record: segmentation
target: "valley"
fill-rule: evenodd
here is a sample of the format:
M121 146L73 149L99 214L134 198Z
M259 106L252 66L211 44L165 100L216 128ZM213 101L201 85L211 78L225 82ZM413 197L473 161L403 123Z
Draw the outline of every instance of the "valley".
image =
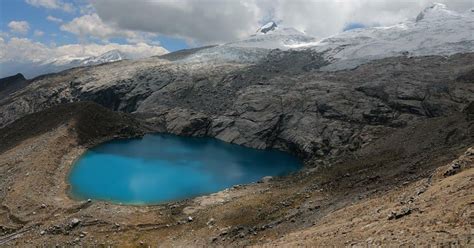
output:
M203 247L346 246L472 246L473 214L474 130L474 50L471 25L458 25L473 22L473 12L455 13L436 3L422 12L417 18L389 28L369 28L354 30L318 41L302 32L275 24L265 25L254 35L241 41L180 51L136 60L120 60L73 68L27 80L19 75L3 81L10 82L0 95L0 129L0 246L32 247L37 246ZM283 176L265 177L253 183L235 185L221 191L192 198L158 204L130 205L90 199L72 199L67 178L74 163L89 150L108 141L135 138L157 133L191 137L206 137L254 149L274 149L291 154L303 162L303 169ZM444 40L444 34L453 32L458 34Z

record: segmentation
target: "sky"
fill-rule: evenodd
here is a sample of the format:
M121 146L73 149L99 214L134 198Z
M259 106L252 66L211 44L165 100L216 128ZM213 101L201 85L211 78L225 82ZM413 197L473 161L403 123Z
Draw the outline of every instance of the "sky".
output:
M354 28L391 25L415 17L423 9L434 2L430 0L0 0L0 63L11 61L37 62L64 56L80 57L85 56L96 56L113 49L118 49L135 58L147 57L185 48L211 44L217 44L244 38L254 33L261 25L270 20L274 20L283 25L293 27L317 38L324 38ZM462 12L474 7L474 0L437 0L450 8Z

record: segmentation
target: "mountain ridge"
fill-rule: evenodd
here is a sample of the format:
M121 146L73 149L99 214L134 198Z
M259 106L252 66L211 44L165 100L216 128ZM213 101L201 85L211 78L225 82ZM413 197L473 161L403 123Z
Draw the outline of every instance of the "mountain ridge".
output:
M416 17L394 25L382 27L371 27L361 28L345 31L326 38L317 39L293 28L279 25L272 21L259 28L256 33L244 39L219 45L211 48L201 50L182 59L182 63L224 63L228 62L239 63L255 63L264 58L271 49L290 50L305 50L309 49L321 54L330 64L324 70L333 70L350 69L370 61L383 58L397 56L419 56L440 55L447 56L458 53L474 52L474 15L472 11L461 13L450 10L443 4L435 4L421 11Z
M461 13L449 10L444 4L434 4L420 12L416 18L399 23L391 26L383 27L372 27L350 30L321 40L313 44L301 44L294 48L303 49L311 49L323 53L326 59L332 62L332 65L328 66L329 70L349 69L371 60L397 56L410 56L451 55L457 53L474 52L474 38L471 33L474 33L474 16L471 12Z
M289 50L301 50L310 49L321 54L330 64L324 69L333 70L350 69L372 60L395 56L406 56L449 55L457 53L474 52L474 38L470 34L474 33L474 12L469 10L464 13L460 13L450 10L443 4L434 4L422 10L415 18L390 26L360 28L339 33L323 39L318 39L290 27L271 21L263 25L252 35L244 39L213 46L192 49L181 53L180 59L174 60L184 64L202 63L211 65L222 63L238 63L242 64L255 63L264 58L272 49ZM38 67L34 75L59 71L75 67L94 65L123 60L133 58L116 49L97 56L81 57L66 57L58 58L38 64L26 65L22 67Z

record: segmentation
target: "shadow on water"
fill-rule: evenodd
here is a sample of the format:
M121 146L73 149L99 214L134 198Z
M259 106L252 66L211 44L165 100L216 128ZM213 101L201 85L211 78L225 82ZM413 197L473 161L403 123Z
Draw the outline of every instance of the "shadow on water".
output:
M275 150L257 150L209 138L184 137L169 135L158 134L145 136L141 139L117 140L100 145L86 152L75 164L70 175L71 193L77 198L89 198L135 204L145 204L158 203L187 198L219 191L237 184L248 183L257 181L264 176L281 176L296 171L301 168L302 164L297 158L289 154Z

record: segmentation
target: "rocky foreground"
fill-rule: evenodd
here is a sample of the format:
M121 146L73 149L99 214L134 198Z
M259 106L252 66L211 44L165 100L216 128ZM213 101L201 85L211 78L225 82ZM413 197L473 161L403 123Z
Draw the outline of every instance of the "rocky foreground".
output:
M340 246L377 244L382 245L409 245L446 244L468 246L472 243L472 189L474 126L474 53L468 53L449 56L393 57L373 61L349 70L331 71L320 69L330 63L312 50L292 51L273 50L257 63L251 62L208 64L185 62L186 53L137 61L123 61L98 66L78 68L37 78L0 101L0 236L0 245L22 246L53 245L203 246L284 245ZM140 136L150 132L163 132L189 136L210 136L226 141L260 149L275 148L295 154L305 162L305 168L296 174L247 185L240 185L208 196L153 206L125 206L101 202L79 202L69 197L66 177L74 160L88 148L110 139Z

